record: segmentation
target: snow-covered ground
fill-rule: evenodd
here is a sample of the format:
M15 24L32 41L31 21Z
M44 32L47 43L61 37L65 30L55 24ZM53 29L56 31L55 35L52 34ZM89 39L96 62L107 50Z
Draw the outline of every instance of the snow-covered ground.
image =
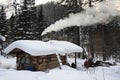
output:
M0 68L11 69L15 69L16 67L16 58L6 58L2 56L0 56Z
M68 66L63 65L62 68L63 69L56 68L45 72L39 71L35 72L27 71L24 70L18 71L14 69L15 67L15 58L6 59L2 57L0 57L0 80L120 80L120 65L113 66L107 67L99 67L86 69L82 66L84 62L84 60L78 59L78 69L74 69ZM68 59L68 61L72 63L73 60L74 62L74 59ZM6 68L8 69L5 69Z

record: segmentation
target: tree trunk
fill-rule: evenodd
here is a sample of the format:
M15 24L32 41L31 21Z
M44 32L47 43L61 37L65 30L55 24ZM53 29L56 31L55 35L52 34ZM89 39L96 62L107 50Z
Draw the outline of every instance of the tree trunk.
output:
M89 53L92 58L94 58L94 52L93 39L93 35L91 31L91 30L90 28L89 34L89 38L90 44L89 42L90 48L90 53Z

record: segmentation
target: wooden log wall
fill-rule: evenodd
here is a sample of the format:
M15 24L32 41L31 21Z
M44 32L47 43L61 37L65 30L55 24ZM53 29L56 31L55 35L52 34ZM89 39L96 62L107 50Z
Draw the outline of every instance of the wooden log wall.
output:
M36 68L37 71L44 71L45 70L54 68L60 66L57 58L56 54L49 55L43 56L32 56L25 53L25 54L18 55L17 58L17 69L19 70L23 70L27 68L25 67L34 66L32 67ZM67 61L66 56L60 56L61 60L63 65L66 65L66 59ZM22 59L24 57L25 61L23 64ZM30 63L25 62L27 61L30 60Z

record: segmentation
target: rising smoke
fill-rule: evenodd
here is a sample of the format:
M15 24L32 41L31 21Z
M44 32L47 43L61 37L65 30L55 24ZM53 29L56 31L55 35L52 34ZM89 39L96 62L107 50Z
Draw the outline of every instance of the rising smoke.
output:
M120 15L120 0L105 0L107 1L96 3L95 2L95 6L92 8L88 8L90 7L85 8L85 11L81 12L82 13L70 14L68 18L65 18L58 21L56 21L56 23L51 25L44 30L42 34L43 35L47 34L49 32L54 31L58 31L67 27L76 26L85 26L101 23L108 23L110 21L111 17L117 16Z

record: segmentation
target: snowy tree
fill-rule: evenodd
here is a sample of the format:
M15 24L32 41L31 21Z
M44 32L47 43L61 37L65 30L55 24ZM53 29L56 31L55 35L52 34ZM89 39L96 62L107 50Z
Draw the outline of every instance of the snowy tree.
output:
M6 20L7 22L6 18L6 14L4 6L2 4L0 11L0 34L4 36L8 34L6 34L7 30Z
M67 9L65 7L54 2L49 2L47 3L42 6L43 10L43 12L42 10L44 17L45 22L46 21L47 26L48 26L55 23L56 21L64 17L64 15ZM38 9L41 10L41 8ZM39 5L39 7L40 7L40 6ZM38 14L39 14L39 13L38 12Z
M35 8L34 6L35 2L34 0L22 0L21 5L19 11L17 22L17 24L15 28L17 30L15 32L16 36L15 34L15 39L35 39L34 35L35 37L35 31L36 25L35 21L36 23L36 18L35 20L36 16L35 11L36 13Z
M0 47L1 55L3 55L3 50L5 47L6 42L6 38L7 38L9 33L8 32L8 27L6 17L5 7L2 5L0 7Z
M83 3L84 7L86 5L88 5L88 7L93 7L95 5L93 3L97 2L101 2L106 0L87 0Z
M65 15L66 16L71 13L75 13L79 12L83 10L82 5L82 0L61 0L60 3L61 4L66 5L67 9L68 9ZM63 4L64 3L66 4Z
M16 25L15 21L16 23L15 19L15 15L13 13L9 20L9 31L8 40L8 44L10 41L10 44L13 40L14 42L15 32L14 34L15 30L15 25Z
M37 12L37 21L36 34L36 38L41 40L42 39L41 35L42 31L46 28L46 23L44 19L43 11L43 7L42 6L44 5L40 5L39 7L38 5ZM38 35L39 35L39 36L38 37Z

